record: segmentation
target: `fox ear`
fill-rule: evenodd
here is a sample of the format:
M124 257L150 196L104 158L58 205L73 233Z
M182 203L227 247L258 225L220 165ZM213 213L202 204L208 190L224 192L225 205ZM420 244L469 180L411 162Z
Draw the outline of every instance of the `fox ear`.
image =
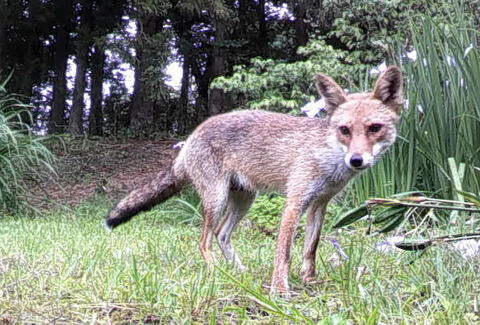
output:
M372 98L380 100L381 102L395 110L398 114L402 103L402 77L401 72L399 68L395 66L391 66L382 73L377 81L372 94Z
M317 74L315 77L316 85L319 95L323 97L325 101L327 111L331 111L343 103L347 101L346 96L342 88L331 78L323 74Z

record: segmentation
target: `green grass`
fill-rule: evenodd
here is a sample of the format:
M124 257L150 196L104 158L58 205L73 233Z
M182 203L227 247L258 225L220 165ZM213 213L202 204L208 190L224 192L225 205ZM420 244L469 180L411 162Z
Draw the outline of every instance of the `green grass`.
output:
M430 249L421 257L401 251L388 255L377 252L374 247L383 237L365 237L365 229L343 231L340 235L329 231L331 222L327 223L326 239L322 237L318 257L319 283L306 286L300 282L299 273L301 262L302 234L295 240L290 280L292 288L297 294L287 300L269 297L267 287L271 277L275 240L243 222L234 235L234 242L248 269L247 273L239 274L221 260L213 271L205 268L198 247L199 226L196 222L167 219L162 211L182 203L170 203L158 209L138 216L132 221L107 234L100 223L110 204L100 199L78 207L73 211L60 211L33 218L8 216L0 219L0 323L13 322L39 323L52 322L101 323L119 322L202 323L245 323L320 322L327 324L359 323L364 324L389 323L471 323L478 321L476 297L480 289L479 261L465 261L445 246ZM335 268L327 260L335 251L327 238L337 238L351 259Z
M31 107L22 103L19 96L7 93L5 87L9 78L7 80L0 83L0 207L3 211L7 211L11 212L23 210L32 210L33 206L28 203L28 199L35 197L31 190L32 186L40 176L51 177L53 173L54 157L52 154L43 144L45 138L34 136L33 132L29 125L33 121L29 110Z

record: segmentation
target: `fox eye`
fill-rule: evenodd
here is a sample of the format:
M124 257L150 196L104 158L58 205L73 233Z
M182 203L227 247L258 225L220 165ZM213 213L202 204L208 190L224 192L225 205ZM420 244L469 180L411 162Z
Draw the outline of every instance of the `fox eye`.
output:
M345 126L341 126L340 125L339 130L342 135L349 135L350 133L349 129L347 129L349 128Z
M382 125L380 124L372 124L369 128L369 132L373 133L377 133L382 127Z

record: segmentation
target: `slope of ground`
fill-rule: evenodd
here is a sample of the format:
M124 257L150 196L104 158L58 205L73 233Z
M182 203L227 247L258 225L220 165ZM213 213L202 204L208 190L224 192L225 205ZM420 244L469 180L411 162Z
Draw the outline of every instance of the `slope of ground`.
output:
M57 177L41 180L34 187L35 198L30 203L39 208L50 208L64 205L72 207L96 194L104 193L113 199L118 199L125 193L145 183L163 168L171 163L178 152L172 146L180 140L172 139L112 139L90 140L82 139L66 139L49 144L57 158Z

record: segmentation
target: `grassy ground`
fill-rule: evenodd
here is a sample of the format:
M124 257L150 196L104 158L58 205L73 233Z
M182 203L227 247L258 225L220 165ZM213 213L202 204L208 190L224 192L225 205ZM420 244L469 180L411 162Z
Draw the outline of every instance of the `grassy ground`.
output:
M383 238L365 236L365 229L345 231L340 235L327 230L321 242L318 255L319 283L304 287L299 278L301 259L302 234L295 241L290 281L295 295L288 299L270 298L265 287L270 281L275 241L247 222L241 225L234 236L234 242L249 271L238 275L230 266L220 262L215 270L209 271L205 268L198 249L198 220L183 221L163 211L172 209L172 204L144 214L108 235L101 226L101 220L110 204L100 199L79 206L73 211L60 211L36 218L6 217L0 219L0 323L17 322L37 323L52 322L110 323L114 322L167 323L243 323L320 322L326 324L358 323L363 324L390 323L441 324L473 323L479 320L477 315L480 284L478 260L466 261L445 246L430 249L420 257L411 253L399 251L388 254L379 253L374 246ZM328 239L336 237L349 256L348 262L335 267L327 260L336 252Z

